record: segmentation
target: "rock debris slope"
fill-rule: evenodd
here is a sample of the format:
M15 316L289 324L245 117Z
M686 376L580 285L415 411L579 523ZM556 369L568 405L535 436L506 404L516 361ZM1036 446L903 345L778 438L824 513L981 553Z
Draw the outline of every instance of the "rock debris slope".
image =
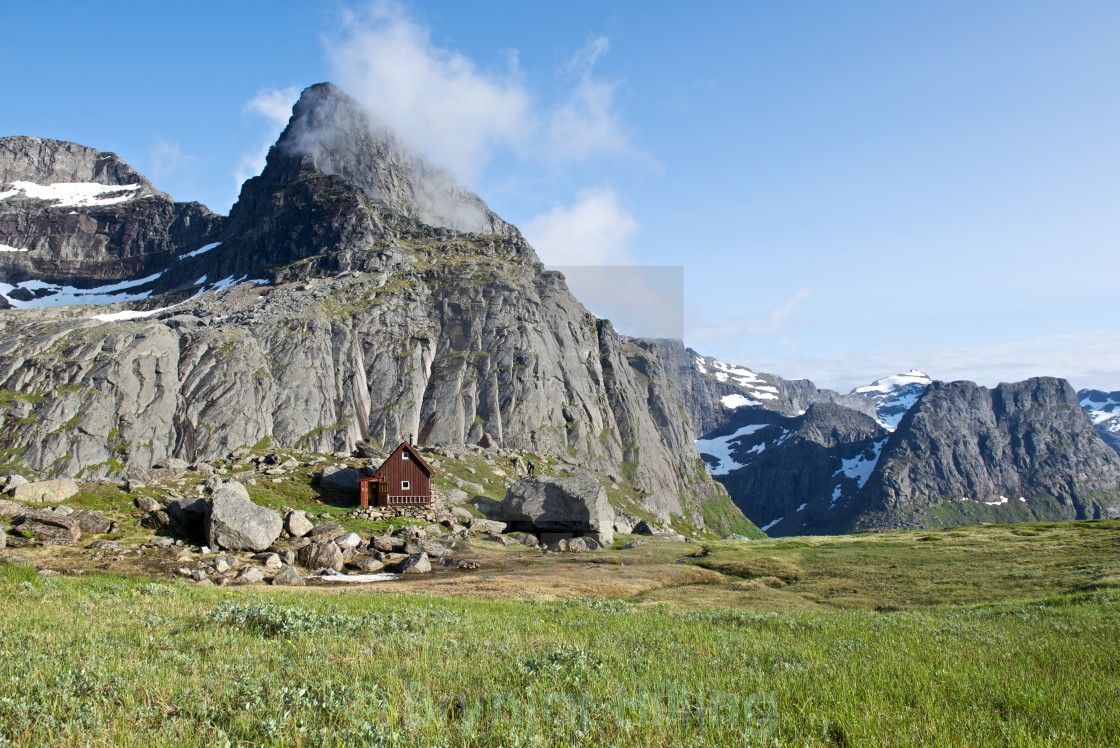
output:
M142 287L147 312L83 306L7 310L0 317L0 461L51 474L106 476L176 458L204 461L269 437L284 445L325 452L350 451L360 440L388 446L410 435L423 444L496 443L508 448L555 455L637 486L642 505L664 519L678 514L702 525L708 501L737 514L694 450L690 425L672 391L657 343L627 340L573 299L560 274L546 271L518 231L373 122L339 89L324 83L306 90L260 176L248 181L228 220L197 206L173 203L115 157L70 144L7 138L3 190L22 180L48 184L74 179L109 185L139 185L120 204L59 207L15 194L0 201L2 241L31 248L0 268L0 287L13 306L35 306L17 287L25 279L80 287L157 275Z

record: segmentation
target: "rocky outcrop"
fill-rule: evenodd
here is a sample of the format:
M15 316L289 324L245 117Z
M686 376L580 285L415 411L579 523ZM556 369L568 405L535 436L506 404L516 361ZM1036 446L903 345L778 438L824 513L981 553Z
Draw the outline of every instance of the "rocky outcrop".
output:
M1116 451L1120 453L1120 391L1106 392L1099 390L1080 390L1077 394L1081 406L1106 444Z
M20 536L33 539L45 545L52 545L71 546L76 545L81 536L81 529L78 521L69 517L47 512L30 512L15 518L14 527Z
M613 529L615 513L608 500L606 492L595 476L584 473L569 477L531 477L522 479L509 488L505 499L489 511L490 518L507 523L510 530L540 533L570 533L592 537L602 545L609 546L613 541Z
M61 478L56 480L50 480L21 483L14 485L11 494L14 500L27 503L41 503L56 504L62 502L78 493L80 486L71 478Z

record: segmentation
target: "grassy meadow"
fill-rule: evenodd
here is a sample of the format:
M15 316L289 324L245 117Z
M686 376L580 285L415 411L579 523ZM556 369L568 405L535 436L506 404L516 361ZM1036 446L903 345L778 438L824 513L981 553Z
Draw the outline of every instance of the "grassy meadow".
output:
M527 556L479 547L480 555L506 553L506 561L475 573L352 589L206 588L179 581L90 573L45 577L17 563L0 564L0 745L278 746L875 745L1120 745L1120 521L977 527L841 537L691 544L652 540L637 548L574 556Z

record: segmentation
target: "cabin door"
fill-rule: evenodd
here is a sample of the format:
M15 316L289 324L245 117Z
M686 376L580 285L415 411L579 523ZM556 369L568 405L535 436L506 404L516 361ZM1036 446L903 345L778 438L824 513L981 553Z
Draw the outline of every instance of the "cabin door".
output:
M375 483L377 487L377 506L382 507L389 507L389 485L388 481L382 480Z

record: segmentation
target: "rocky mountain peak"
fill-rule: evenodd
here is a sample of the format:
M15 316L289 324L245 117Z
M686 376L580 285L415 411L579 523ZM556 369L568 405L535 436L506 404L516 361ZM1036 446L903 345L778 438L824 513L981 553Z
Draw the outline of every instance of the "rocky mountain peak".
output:
M292 117L276 145L271 149L262 178L267 182L292 182L317 173L340 177L394 212L433 227L450 229L461 233L508 234L514 230L490 211L481 198L462 187L451 173L434 165L402 141L391 129L334 84L320 83L306 89L294 107Z
M875 419L885 428L892 431L896 429L903 416L910 410L931 384L933 380L924 373L915 368L905 373L882 378L875 381L869 385L858 387L851 391L851 395L864 398L874 405Z

